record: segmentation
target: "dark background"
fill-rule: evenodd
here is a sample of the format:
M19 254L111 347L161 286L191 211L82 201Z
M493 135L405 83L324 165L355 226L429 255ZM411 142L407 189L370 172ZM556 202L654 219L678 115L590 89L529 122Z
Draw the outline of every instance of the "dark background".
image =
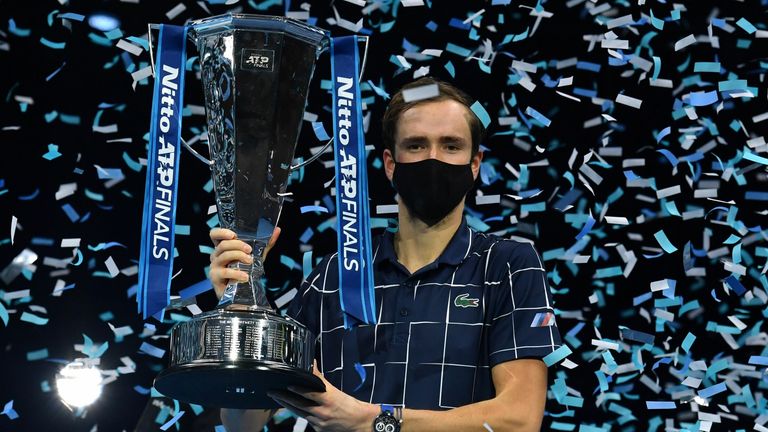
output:
M766 91L767 39L755 37L736 24L741 17L766 31L766 1L611 2L605 11L594 13L595 2L539 2L544 17L534 31L536 2L438 1L413 8L382 1L370 14L350 2L335 2L341 17L354 22L363 17L363 33L373 36L364 78L391 95L425 65L431 75L455 83L484 105L492 120L485 145L485 177L466 202L479 230L533 240L544 257L558 312L558 325L573 353L568 358L580 366L571 370L559 365L551 367L545 429L646 431L668 426L696 430L697 412L728 413L712 430L750 429L766 407L764 367L748 364L752 355L766 355L764 332L766 277L766 198L747 193L768 191L765 164L742 159L747 141L765 134ZM0 407L12 400L19 419L0 416L1 430L133 430L146 406L146 430L156 430L179 409L186 412L174 429L213 430L217 418L158 397L153 400L174 411L155 422L158 411L147 393L154 377L167 363L138 350L144 341L166 350L171 319L157 325L155 336L142 336L143 324L129 290L137 283L136 275L109 277L105 262L110 256L123 271L137 265L145 170L134 171L127 162L145 158L151 98L151 77L132 88L131 72L147 67L149 55L132 56L87 23L90 15L107 12L117 18L123 36L145 37L147 23L176 23L229 11L274 14L301 10L301 3L270 5L241 1L228 5L183 1L187 9L170 21L165 15L178 1L137 1L0 1L0 162L0 271L27 248L39 255L32 268L0 286L0 302L11 318L1 328ZM301 283L303 252L311 249L314 261L335 249L335 229L318 230L333 214L301 213L301 206L323 204L333 171L316 162L291 182L292 199L283 207L281 239L265 265L273 299ZM189 235L177 235L173 294L206 278L209 208L215 198L203 189L210 177L206 167L184 150L182 156L177 224L189 226ZM101 369L115 370L127 355L137 368L105 386L102 398L82 412L70 412L55 395L55 373L65 363L84 355L74 350L86 334L96 344L110 343L101 357ZM394 194L380 168L380 121L387 100L369 87L363 90L371 120L365 139L376 148L368 155L372 204L394 204ZM645 72L584 39L608 34L606 21L630 14L637 24L611 30L630 47L615 54L661 60L659 78L672 81L671 89L649 85L654 68ZM676 320L657 325L653 310L661 292L635 306L632 299L650 292L651 281L674 279L680 304L698 301L688 312L678 313L681 305L660 307L674 314ZM684 114L688 92L718 90L718 82L738 79L757 89L755 98L733 97L719 90L717 103L694 108L693 120ZM615 374L601 390L596 373L609 362L591 342L594 338L620 342L621 349L610 353L620 366L641 358L642 370ZM330 79L327 53L319 60L307 110L319 115L330 133L330 95L320 88L320 79ZM561 250L572 248L590 213L596 221L580 254L591 256L587 263L573 265ZM337 36L350 32L327 22L334 14L331 2L309 1L311 18ZM699 400L680 383L688 375L705 378L698 390L727 381L727 391ZM495 52L487 74L476 61L445 50L448 42L475 51L471 56L482 57L485 39ZM629 276L601 277L602 269L625 266L616 245L634 252L638 261ZM743 264L745 275L735 274L748 292L740 296L725 286L726 262ZM82 261L74 258L60 275L46 258L69 260L77 251L59 246L67 238L81 238ZM203 105L195 63L187 74L186 104ZM514 59L537 65L537 70L527 74L536 87L532 93L516 83L522 73L511 68ZM296 150L304 158L319 142L306 121ZM444 50L440 57L408 58L411 68L404 68L392 57L429 48ZM185 116L183 137L190 140L205 128L201 114ZM650 345L622 337L621 326L656 336ZM97 167L120 170L125 179L108 188ZM686 275L684 253L687 244L704 276ZM675 411L648 410L644 401L677 401ZM567 210L555 203L573 187L582 193ZM695 62L721 62L721 73L694 72ZM620 92L643 101L639 110L614 102ZM475 205L474 194L501 195L501 204ZM662 229L677 251L665 253L653 235ZM74 195L57 201L55 191L68 182L78 184ZM579 180L579 168L586 163L603 181ZM703 214L686 220L669 211L669 201L681 212L703 209ZM607 215L627 217L629 225L609 224L600 214L607 202ZM118 341L108 324L131 327L134 333ZM719 18L732 28L711 27L719 48L707 42L708 27ZM570 395L583 398L582 407L561 404L565 385ZM203 311L215 305L212 291L196 296ZM20 320L24 311L49 319L43 326ZM677 51L675 42L693 33L700 41ZM581 64L558 68L557 62L570 59L600 67L596 73ZM679 185L681 193L661 200L655 191ZM552 120L548 127L530 118L528 106ZM717 189L717 200L695 197L696 189ZM679 348L688 333L697 336L689 354ZM27 289L31 296L9 301L4 293ZM529 30L529 37L502 45L506 36ZM61 157L46 161L49 144L57 144ZM69 287L59 296L50 295L59 278ZM679 158L695 155L673 167L662 148ZM473 30L461 22L482 9ZM663 31L649 25L650 14L665 21ZM80 216L73 222L61 207L68 203ZM46 358L28 361L28 353L48 349ZM718 331L732 332L737 349L732 348ZM661 386L658 394L641 381L642 375ZM627 181L634 175L650 181L644 188ZM690 362L701 360L708 371L690 371ZM572 76L571 86L555 87L549 83ZM499 125L498 117L515 117L515 126ZM59 17L68 11L85 16L83 21ZM642 159L642 166L623 168L627 159ZM291 430L292 419L285 419L275 430ZM523 180L506 166L518 171L532 163ZM738 318L747 328L738 331L728 316ZM306 245L298 240L308 228L313 233ZM95 126L116 125L116 131L102 133ZM10 226L13 216L19 221L12 243ZM659 141L656 134L669 125L671 133ZM580 103L556 94L556 90L579 97ZM47 47L40 39L65 44L59 48ZM605 147L621 150L621 156L608 156ZM764 144L750 151L766 158ZM444 66L449 60L456 69L453 78ZM524 207L538 202L544 206L538 211ZM710 366L725 359L725 368ZM193 147L207 155L201 142ZM758 405L743 396L748 391Z

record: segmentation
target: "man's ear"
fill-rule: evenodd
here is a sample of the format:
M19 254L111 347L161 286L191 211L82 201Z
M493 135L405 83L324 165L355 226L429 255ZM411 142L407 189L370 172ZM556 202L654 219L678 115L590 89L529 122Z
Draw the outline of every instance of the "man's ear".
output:
M481 164L483 157L483 153L482 151L478 151L473 157L471 161L471 167L473 174L474 179L476 180L479 174Z
M383 150L383 158L385 173L389 181L392 182L393 180L393 176L395 164L394 154L393 156L392 152L388 149Z

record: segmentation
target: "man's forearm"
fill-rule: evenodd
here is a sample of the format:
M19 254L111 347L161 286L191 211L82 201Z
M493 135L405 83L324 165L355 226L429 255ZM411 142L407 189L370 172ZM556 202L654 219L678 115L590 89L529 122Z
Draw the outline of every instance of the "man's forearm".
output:
M227 431L228 432L257 432L262 430L274 413L274 410L250 410L230 409L222 408L220 412L220 417Z
M486 432L490 430L496 432L527 432L540 431L542 416L537 413L522 409L523 404L514 404L506 400L496 398L489 400L483 401L445 411L439 411L408 409L403 410L403 417L402 432L424 432L454 430L459 431L477 431ZM484 425L488 424L489 429Z

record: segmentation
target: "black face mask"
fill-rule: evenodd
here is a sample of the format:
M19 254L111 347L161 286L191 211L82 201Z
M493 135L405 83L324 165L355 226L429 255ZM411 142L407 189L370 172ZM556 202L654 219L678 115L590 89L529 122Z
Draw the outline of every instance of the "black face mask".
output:
M411 163L396 163L393 175L393 185L411 214L424 222L431 227L447 216L465 197L474 184L474 179L470 164L462 165L454 165L434 159L427 159Z

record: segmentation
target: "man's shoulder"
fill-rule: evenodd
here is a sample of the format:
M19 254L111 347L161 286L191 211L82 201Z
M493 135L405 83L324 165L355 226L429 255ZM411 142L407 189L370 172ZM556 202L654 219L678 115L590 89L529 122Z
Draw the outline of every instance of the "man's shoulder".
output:
M337 261L338 252L334 252L324 255L319 262L315 265L310 273L307 277L307 280L311 282L312 279L317 277L326 275L330 270L332 274L332 270L336 269L338 264Z
M522 239L506 238L493 234L475 233L474 237L476 244L475 249L482 255L486 255L488 262L492 265L502 265L506 271L508 263L510 269L524 268L535 266L542 267L541 261L535 246L532 242Z

